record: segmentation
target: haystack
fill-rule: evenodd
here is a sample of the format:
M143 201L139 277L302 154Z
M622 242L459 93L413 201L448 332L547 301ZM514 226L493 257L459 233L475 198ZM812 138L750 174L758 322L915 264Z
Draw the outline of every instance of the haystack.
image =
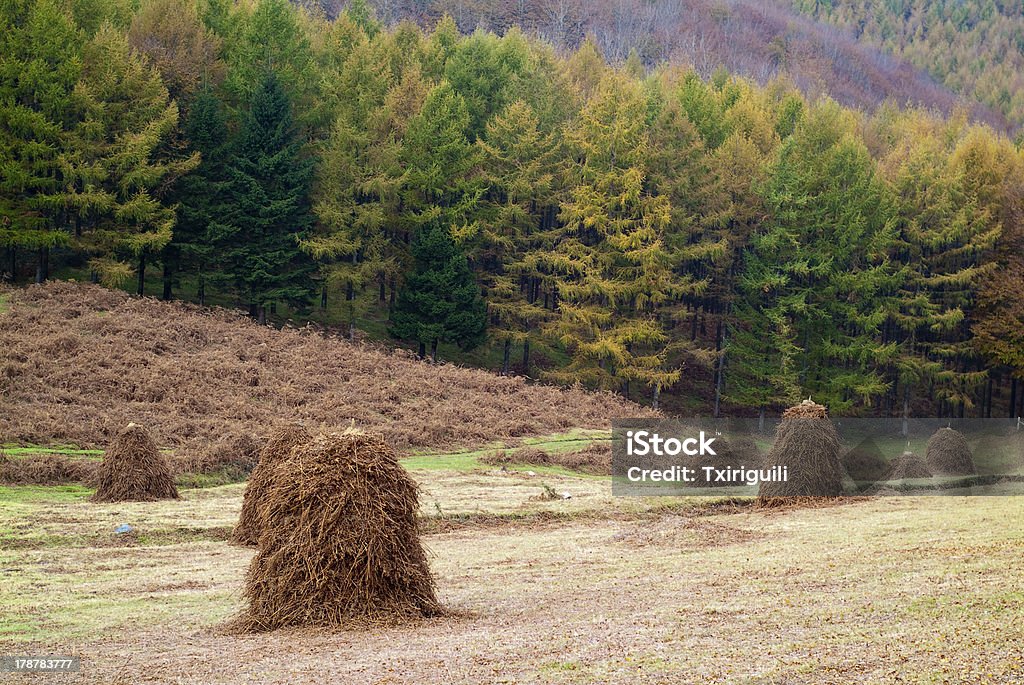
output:
M841 462L846 471L854 481L863 482L874 482L884 479L889 470L889 466L880 448L874 440L868 438L845 453L841 458Z
M931 478L932 474L925 460L918 455L907 450L898 457L891 463L889 471L884 480L898 480L924 478Z
M925 459L930 470L934 473L950 475L976 475L976 469L970 448L962 433L949 427L941 428L932 435L927 444Z
M837 431L827 416L827 409L806 399L801 404L786 410L776 432L776 439L763 464L762 469L785 466L788 470L788 480L784 482L761 482L757 506L773 506L787 503L785 498L800 497L834 497L843 494L844 471L839 459L840 441Z
M178 499L178 494L169 464L157 448L149 432L140 425L129 423L104 454L96 481L97 489L91 500L97 502L140 501L151 501L163 499Z
M272 434L259 452L258 460L251 473L244 495L238 522L233 530L231 541L241 545L256 546L261 528L260 518L267 492L273 479L277 465L291 457L293 449L306 444L312 440L312 435L303 427L296 425L290 425L278 429Z
M433 579L419 537L417 487L381 436L351 433L322 435L292 453L291 458L281 464L261 504L264 528L259 535L259 550L247 572L245 594L250 607L241 622L244 629L255 631L291 626L340 626L384 622L388 623L445 613L435 595Z

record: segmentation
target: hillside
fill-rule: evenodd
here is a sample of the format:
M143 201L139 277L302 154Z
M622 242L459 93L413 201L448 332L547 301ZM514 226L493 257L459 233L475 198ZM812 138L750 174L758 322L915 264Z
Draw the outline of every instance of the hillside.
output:
M0 332L0 443L75 445L101 448L112 435L131 420L150 426L161 445L173 447L179 456L201 455L223 439L246 433L262 435L278 422L301 421L310 426L347 426L353 419L359 426L383 432L400 451L447 446L483 444L502 438L550 433L574 427L606 427L612 417L651 414L615 396L529 384L520 379L446 365L433 365L307 331L264 328L233 312L133 297L91 285L54 282L3 293Z
M948 113L962 100L955 93L933 80L926 72L936 63L928 56L906 54L901 59L882 46L858 41L850 31L807 17L778 0L604 0L589 3L582 0L524 0L513 3L485 0L374 0L370 3L382 19L390 23L408 19L429 27L446 13L453 17L461 30L468 33L480 27L502 33L514 24L565 49L575 49L588 35L594 38L605 57L614 64L624 62L633 49L648 66L665 61L693 65L706 78L720 67L762 83L784 74L809 96L826 93L845 105L871 109L886 100L924 105ZM967 105L977 119L1005 129L1006 121L996 110L980 105ZM339 0L321 0L326 13L334 15L345 3ZM979 99L1005 113L991 97ZM806 0L794 0L795 5L806 4ZM951 59L945 55L939 65Z
M863 43L882 49L924 70L954 91L982 103L1006 117L1017 126L1024 124L1024 4L1011 0L896 0L883 3L869 0L791 0L793 6L809 15L840 27Z

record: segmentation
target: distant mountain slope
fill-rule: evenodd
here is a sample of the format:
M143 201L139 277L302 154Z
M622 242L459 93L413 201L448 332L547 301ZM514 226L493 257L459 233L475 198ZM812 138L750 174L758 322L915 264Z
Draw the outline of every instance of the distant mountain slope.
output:
M1024 4L1019 0L844 0L790 0L796 9L845 29L862 42L878 46L923 69L954 91L975 99L1006 116L1014 125L1024 124Z
M801 15L787 4L792 0L593 0L370 0L380 18L390 23L406 19L429 25L447 12L465 32L480 26L500 32L515 24L548 39L560 47L574 48L589 34L611 61L624 61L632 49L649 65L668 59L692 64L706 77L720 67L763 83L784 72L807 94L827 93L843 104L870 109L889 98L901 105L910 102L949 112L962 100L923 71L881 49L859 43L849 31ZM1003 117L991 109L971 104L973 117L1004 129L1009 126ZM320 0L328 14L334 14L345 4L342 0Z

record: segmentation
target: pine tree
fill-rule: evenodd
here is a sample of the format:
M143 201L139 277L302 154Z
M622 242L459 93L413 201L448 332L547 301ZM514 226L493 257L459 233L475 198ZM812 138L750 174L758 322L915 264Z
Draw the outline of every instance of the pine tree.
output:
M85 47L82 73L75 92L80 119L69 136L62 162L65 205L74 219L74 244L90 256L90 267L106 283L122 283L133 274L132 259L137 263L138 293L142 294L147 260L159 254L171 240L176 214L168 199L175 180L199 164L199 157L171 147L178 124L178 109L160 80L160 74L129 48L126 36L108 24L103 26Z
M465 256L453 241L447 229L438 221L420 229L413 244L414 269L408 276L391 313L390 335L399 339L419 342L419 356L425 356L426 344L430 344L432 357L436 362L438 342L450 342L458 344L465 351L482 344L486 331L486 307Z
M678 380L681 372L667 363L672 346L656 311L680 295L680 285L673 268L677 259L664 239L671 220L671 205L666 197L653 195L645 184L648 143L645 118L647 104L637 84L617 72L609 72L600 82L569 137L578 162L570 172L571 188L560 213L567 235L545 256L546 266L557 275L558 316L548 330L571 354L570 365L551 374L554 379L583 382L604 389L622 389L628 394L631 380L650 387L656 405L661 390Z
M67 218L63 193L60 155L73 115L73 88L80 75L82 38L70 17L52 0L35 1L8 5L0 15L0 245L7 247L9 263L0 268L0 272L9 272L11 280L16 276L18 250L35 250L38 255L36 281L46 279L50 248L68 243Z
M226 187L228 170L226 165L230 151L226 118L222 103L208 88L199 92L192 103L185 121L184 132L191 149L201 155L201 162L197 169L181 178L176 187L174 196L178 204L178 218L173 237L164 254L165 283L168 276L181 269L192 271L199 276L198 297L200 303L205 303L207 278L212 265L216 263L216 251L211 240L210 225L226 211L224 194Z
M776 350L789 350L795 360L801 395L809 394L838 413L862 406L884 393L888 386L880 370L895 354L895 345L880 343L877 335L886 316L885 295L897 282L886 256L895 236L887 213L887 194L862 143L853 136L853 121L830 100L816 107L793 136L783 146L767 188L767 202L772 215L763 233L757 235L747 256L742 281L745 310L764 317L778 333L777 339L763 339L758 348L758 336L750 336L751 349L734 349L740 357L773 356ZM747 331L757 334L767 327L748 323ZM736 382L757 383L756 375Z
M539 294L553 292L554 280L541 266L538 256L557 242L559 230L555 223L557 209L562 151L553 134L541 131L537 116L528 104L517 100L488 123L485 139L478 140L482 161L481 166L489 189L484 200L480 246L475 262L485 288L491 323L490 335L504 344L502 372L508 374L512 344L522 345L524 352L524 367L528 365L529 346L538 342L540 326L553 315Z
M266 305L282 300L299 309L304 309L313 290L312 275L315 266L300 249L299 242L307 236L313 219L309 204L312 164L302 153L304 141L296 131L289 99L273 72L268 72L253 97L240 134L238 145L230 161L225 196L226 212L215 218L210 227L225 276L236 288L262 323L266 321Z

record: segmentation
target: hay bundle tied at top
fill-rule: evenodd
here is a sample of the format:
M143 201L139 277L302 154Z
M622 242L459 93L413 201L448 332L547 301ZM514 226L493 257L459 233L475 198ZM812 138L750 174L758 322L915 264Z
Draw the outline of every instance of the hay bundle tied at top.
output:
M838 433L828 417L826 408L805 399L801 404L786 410L776 432L776 439L761 468L768 469L777 466L787 468L788 480L784 482L763 481L760 485L757 506L771 506L785 503L785 498L800 497L833 497L842 495L844 471L839 459L840 441Z
M104 455L96 477L96 491L91 499L96 502L147 501L178 498L178 494L168 462L159 451L149 432L142 426L130 423L115 439Z
M930 470L934 473L950 475L971 475L976 474L976 469L970 448L963 434L951 427L941 428L932 435L927 444L925 459Z
M881 450L875 441L868 438L842 455L841 462L846 471L854 481L863 482L874 482L884 479L890 468Z
M246 576L245 595L250 606L241 623L246 630L268 630L288 626L337 626L383 622L389 623L445 613L436 597L433 580L419 536L417 487L381 436L351 433L322 435L297 450L279 466L261 504L261 526L258 551Z
M906 451L891 462L890 469L885 480L898 480L924 478L931 478L932 474L925 460L918 455L910 451Z
M312 440L312 435L303 427L296 425L288 425L274 431L260 450L257 462L251 473L244 495L239 519L232 533L232 541L240 545L257 546L260 529L260 515L267 492L273 479L277 465L289 458L295 448L306 444Z

